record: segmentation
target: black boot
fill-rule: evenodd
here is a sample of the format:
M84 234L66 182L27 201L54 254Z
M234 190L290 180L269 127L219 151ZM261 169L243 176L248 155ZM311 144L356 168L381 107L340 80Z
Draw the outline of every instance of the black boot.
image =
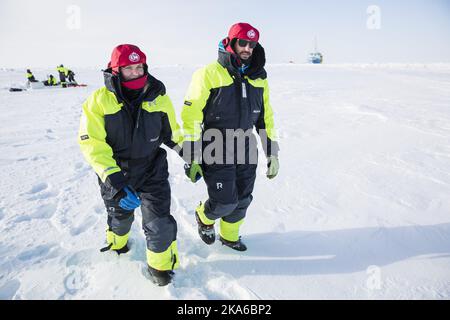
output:
M150 278L152 282L159 286L165 286L169 284L173 278L174 272L170 270L161 271L148 266L148 270L150 275Z
M231 248L238 251L246 251L247 249L246 245L241 241L241 237L239 237L238 241L229 241L225 239L220 236L220 242L221 240L222 244Z
M105 252L111 250L115 251L118 255L127 253L130 250L127 243L125 246L120 249L111 249L111 248L113 244L109 244L108 246L100 249L101 252Z
M197 212L195 212L195 215L198 226L198 233L203 242L204 242L209 245L213 244L215 241L215 232L214 225L205 225L200 219Z
M130 250L127 243L123 248L114 250L118 255L127 253Z

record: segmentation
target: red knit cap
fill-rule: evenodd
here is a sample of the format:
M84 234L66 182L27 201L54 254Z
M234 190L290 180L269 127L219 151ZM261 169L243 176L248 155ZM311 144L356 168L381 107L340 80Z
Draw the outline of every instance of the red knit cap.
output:
M137 46L129 44L122 44L115 47L112 53L111 58L109 65L113 71L118 72L120 67L129 66L127 65L137 64L141 63L146 64L146 56Z
M112 68L113 73L118 74L119 72L119 68L135 64L146 64L146 56L137 46L129 44L122 44L115 47L112 53L110 62L108 64L108 68ZM124 87L135 90L142 89L147 82L148 75L144 74L142 77L128 81L124 81L121 83Z
M258 30L247 23L237 23L233 25L232 25L228 33L228 37L231 41L235 38L242 39L250 41L258 42L259 38L259 32Z
M258 42L259 38L259 31L248 23L236 23L230 27L228 34L228 36L224 41L223 43L227 51L231 53L234 53L233 49L230 45L235 38L242 39L250 41Z

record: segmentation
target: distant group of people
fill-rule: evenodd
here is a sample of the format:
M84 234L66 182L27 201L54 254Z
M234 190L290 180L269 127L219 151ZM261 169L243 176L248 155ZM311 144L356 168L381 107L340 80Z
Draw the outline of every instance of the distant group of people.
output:
M52 74L48 75L47 76L47 80L43 81L42 81L45 86L53 86L60 85L64 88L71 85L77 85L77 83L74 77L75 73L71 70L67 68L62 64L61 63L56 69L59 75L59 83L57 80ZM26 76L29 83L38 82L39 82L34 76L30 69L27 69L27 73Z

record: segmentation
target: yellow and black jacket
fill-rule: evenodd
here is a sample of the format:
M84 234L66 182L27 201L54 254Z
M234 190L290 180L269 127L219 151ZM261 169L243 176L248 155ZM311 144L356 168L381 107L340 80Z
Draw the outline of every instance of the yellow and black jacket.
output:
M227 129L241 129L246 130L255 127L260 135L266 156L277 155L279 149L276 137L273 116L273 111L269 99L269 88L267 80L267 74L264 68L265 62L265 53L263 48L259 43L254 49L250 66L242 75L236 65L234 56L219 45L219 56L218 60L196 71L193 75L184 103L182 113L184 136L186 143L195 144L207 129L218 129L223 131ZM199 148L197 143L191 150Z
M53 85L57 85L57 81L55 77L54 79L53 75L52 77L49 77L47 81L48 85L55 86Z
M34 76L31 72L27 72L26 77L27 75L27 80L31 82L36 82L36 80Z
M102 182L111 189L111 198L128 183L120 164L126 161L151 161L162 143L179 152L182 136L170 98L166 94L166 89L162 82L149 75L147 83L140 96L139 103L135 104L124 98L118 76L114 75L108 70L104 71L105 80L105 86L94 92L82 106L82 114L80 125L78 141L84 156L93 168Z
M57 70L59 74L63 74L66 78L67 77L69 73L69 69L68 69L64 67L59 66L55 69Z

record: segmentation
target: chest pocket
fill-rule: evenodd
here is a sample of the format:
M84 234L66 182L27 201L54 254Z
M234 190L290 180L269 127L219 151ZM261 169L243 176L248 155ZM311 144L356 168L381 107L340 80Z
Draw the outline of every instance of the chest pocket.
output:
M223 87L216 89L212 90L210 98L205 109L204 115L204 119L205 125L209 127L211 126L215 127L224 128L233 127L234 123L236 119L238 103L235 85L232 85L227 87Z
M125 110L122 110L114 114L105 115L104 117L105 121L106 141L111 147L115 152L119 152L127 148L131 141L131 128L129 122L126 118Z
M249 99L249 107L250 117L249 117L251 120L253 125L255 125L263 111L263 88L256 87L252 87L254 86L248 84L247 87L247 99Z
M149 112L145 110L142 110L142 122L140 123L141 129L139 133L143 148L148 150L141 150L145 153L144 156L147 156L152 151L160 146L163 137L161 132L162 128L162 118L160 112Z

